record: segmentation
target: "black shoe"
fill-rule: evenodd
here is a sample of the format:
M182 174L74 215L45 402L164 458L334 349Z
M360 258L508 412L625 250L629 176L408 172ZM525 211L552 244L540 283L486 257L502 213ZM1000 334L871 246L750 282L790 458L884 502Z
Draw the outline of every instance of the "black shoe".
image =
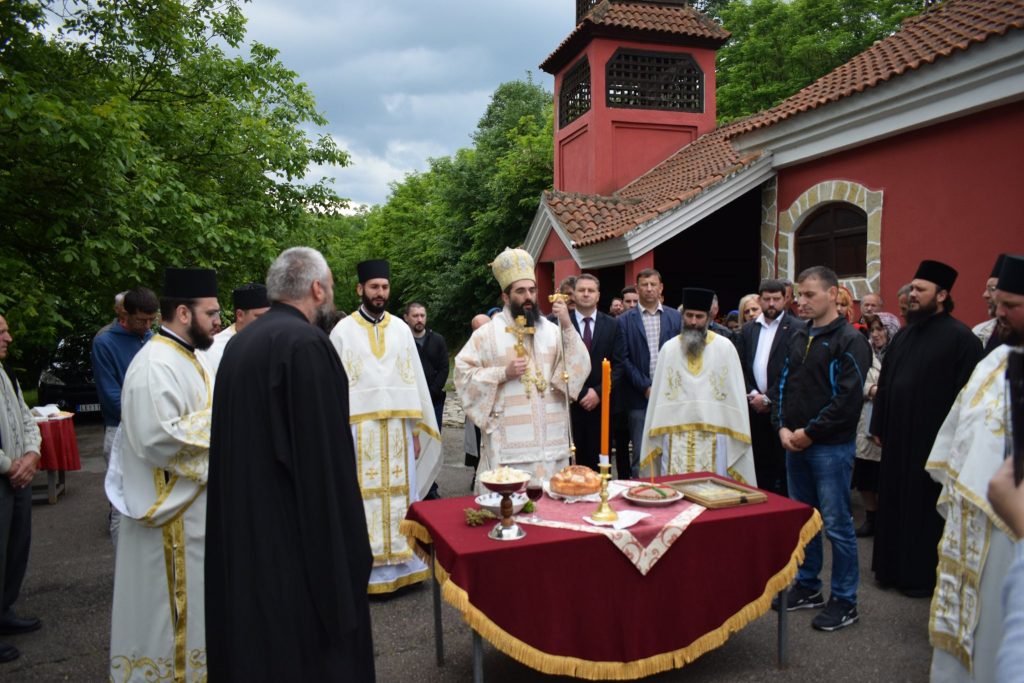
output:
M0 643L0 663L9 662L17 659L20 655L18 649L13 646L4 643Z
M812 620L812 627L818 630L830 632L850 626L859 621L856 605L846 600L831 596L825 609Z
M790 612L803 609L811 609L823 607L825 605L825 601L820 591L809 589L799 585L795 585L789 589L786 612ZM776 596L772 602L771 608L776 611L779 611L778 596Z
M27 633L37 630L42 626L41 622L38 618L30 617L21 618L14 615L11 615L0 621L0 635L13 635Z

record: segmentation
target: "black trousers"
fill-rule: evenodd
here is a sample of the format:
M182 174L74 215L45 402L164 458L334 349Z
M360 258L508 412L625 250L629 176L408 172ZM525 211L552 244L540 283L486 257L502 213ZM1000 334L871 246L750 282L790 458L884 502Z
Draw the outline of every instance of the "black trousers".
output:
M772 426L769 413L759 413L749 410L750 422L755 471L758 487L784 496L788 495L785 453L777 432Z
M574 402L570 408L573 436L576 449L576 464L585 465L597 471L599 459L601 422L601 410L599 405L591 411L587 411Z
M631 478L632 468L630 450L630 442L631 438L628 420L628 411L623 411L611 415L613 443L615 450L615 458L617 478L625 480ZM635 444L633 448L639 452L640 444Z
M19 595L26 572L31 541L31 518L32 496L31 485L20 489L13 489L7 476L0 476L0 585L3 589L2 604L4 617L10 612Z

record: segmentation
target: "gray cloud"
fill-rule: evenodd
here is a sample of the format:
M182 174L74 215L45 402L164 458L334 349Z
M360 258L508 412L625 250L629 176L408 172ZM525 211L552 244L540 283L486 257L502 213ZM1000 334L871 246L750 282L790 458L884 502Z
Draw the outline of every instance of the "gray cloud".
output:
M343 169L311 169L310 177L333 176L338 193L358 203L382 203L388 192L388 182L401 179L407 172L426 169L428 157L444 156L470 144L469 137L498 84L533 73L534 79L550 90L552 79L536 67L574 28L574 3L570 0L443 0L426 4L407 0L350 0L329 4L318 0L254 0L242 8L248 19L248 39L279 49L281 61L307 83L330 122L325 131L353 156L353 165Z

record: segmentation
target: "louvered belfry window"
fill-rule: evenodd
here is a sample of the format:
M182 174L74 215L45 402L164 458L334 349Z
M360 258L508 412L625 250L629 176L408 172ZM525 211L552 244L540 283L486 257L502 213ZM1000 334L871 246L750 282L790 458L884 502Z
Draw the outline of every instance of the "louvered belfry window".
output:
M564 127L591 109L591 73L588 59L584 57L567 71L562 81L559 96L559 128Z
M623 49L618 49L606 66L607 107L653 109L701 113L704 109L704 74L692 56L685 53L669 53Z
M601 0L576 0L576 23L579 24L582 20Z

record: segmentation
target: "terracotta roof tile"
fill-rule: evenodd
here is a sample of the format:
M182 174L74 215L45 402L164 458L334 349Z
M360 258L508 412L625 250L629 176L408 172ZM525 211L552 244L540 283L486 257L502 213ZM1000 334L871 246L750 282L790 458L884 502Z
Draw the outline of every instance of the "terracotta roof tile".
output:
M1010 30L1024 28L1024 0L947 0L922 14L904 21L900 31L879 42L774 107L721 127L698 138L646 173L610 196L592 196L548 191L543 199L579 248L624 235L628 231L677 207L742 170L762 156L759 150L740 155L729 141L737 135L769 126L796 115L866 90L908 71L913 70ZM613 11L617 21L628 21L634 11L640 13L668 8L643 5L624 6L602 2L593 12L604 11L601 22Z
M795 115L847 97L930 63L1010 30L1024 28L1024 0L948 0L917 16L906 19L898 32L882 40L774 107L748 118L737 133L751 131L771 125Z
M639 39L667 40L673 38L690 38L688 42L717 46L724 44L731 34L715 21L688 5L662 5L651 3L603 0L590 11L554 52L545 59L540 68L549 73L555 73L570 60L575 58L592 37L626 30Z

